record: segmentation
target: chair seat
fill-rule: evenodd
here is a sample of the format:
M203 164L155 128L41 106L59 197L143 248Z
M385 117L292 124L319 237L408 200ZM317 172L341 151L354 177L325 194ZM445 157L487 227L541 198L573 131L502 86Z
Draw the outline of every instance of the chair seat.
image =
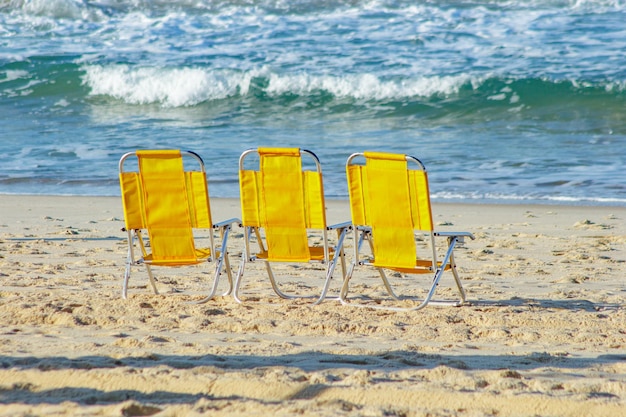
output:
M376 264L375 260L370 261L365 263L365 264L388 269L391 270L402 273L411 274L418 274L433 273L432 260L425 260L417 259L415 268L405 268L389 266ZM445 266L444 270L449 270L451 267L449 263ZM441 261L438 264L439 268L441 265Z
M310 257L311 261L325 261L324 252L324 247L313 246L309 248ZM271 259L269 257L268 251L266 250L256 254L256 258L258 259L272 261L283 262L283 261ZM331 258L334 253L334 249L329 247L329 258Z
M144 257L144 262L150 265L159 266L179 266L197 264L207 261L211 256L211 252L210 248L197 248L195 250L196 258L185 258L169 260L164 259L154 260L152 254L149 254ZM219 256L219 253L216 255Z

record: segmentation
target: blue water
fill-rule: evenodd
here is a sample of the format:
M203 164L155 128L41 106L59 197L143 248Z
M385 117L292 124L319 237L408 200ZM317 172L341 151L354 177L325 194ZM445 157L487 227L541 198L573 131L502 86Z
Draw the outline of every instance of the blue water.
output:
M207 161L211 196L237 197L237 159L244 149L260 146L290 146L311 149L322 160L328 197L347 197L343 164L350 153L364 149L408 153L421 159L430 173L432 197L439 201L471 201L490 203L518 201L626 205L626 2L614 0L494 0L488 1L342 0L101 0L0 0L0 193L118 195L117 160L125 152L139 148L182 148L196 151Z

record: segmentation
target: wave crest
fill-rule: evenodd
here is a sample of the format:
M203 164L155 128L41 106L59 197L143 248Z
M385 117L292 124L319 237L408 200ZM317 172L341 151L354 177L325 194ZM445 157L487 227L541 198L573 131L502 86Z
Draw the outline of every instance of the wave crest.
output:
M227 98L239 94L246 95L249 89L251 76L245 73L228 70L220 71L209 71L201 69L187 68L174 69L140 68L134 69L124 65L114 66L89 66L85 68L83 83L91 89L90 95L100 95L109 96L126 102L130 104L151 104L158 103L167 107L179 107L192 106L207 101Z
M371 100L380 101L397 100L415 97L430 97L436 95L448 95L457 93L462 86L471 81L470 75L446 76L420 77L412 79L393 80L385 81L372 74L360 74L341 76L335 76L325 75L321 76L305 74L297 75L280 75L272 74L269 79L268 94L275 95L290 93L300 95L307 95L317 91L324 91L338 98L349 98L359 100Z
M104 66L97 65L84 67L83 84L90 88L90 94L108 96L118 99L130 104L160 104L167 107L183 107L196 105L204 102L224 99L235 96L246 96L252 88L270 97L279 97L283 95L309 96L318 92L324 92L340 99L346 98L361 101L393 101L416 97L447 96L458 93L461 87L469 83L476 84L481 82L468 75L421 77L397 80L383 80L372 74L359 74L340 76L303 74L285 75L270 73L266 70L240 71L226 69L214 70L195 68L162 69L156 68L133 68L126 65Z

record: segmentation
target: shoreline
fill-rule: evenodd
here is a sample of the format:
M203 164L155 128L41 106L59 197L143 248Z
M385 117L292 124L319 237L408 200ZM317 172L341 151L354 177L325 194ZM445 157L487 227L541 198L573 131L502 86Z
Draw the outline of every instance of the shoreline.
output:
M626 200L623 201L607 198L600 199L604 201L586 200L576 200L572 198L557 199L539 198L535 199L509 198L494 199L464 198L447 198L443 199L431 197L432 204L437 205L477 205L514 206L518 205L527 206L561 206L584 207L611 207L626 208ZM48 197L53 198L57 197L62 198L115 198L119 199L121 195L97 195L75 194L46 194L20 193L0 192L0 197L4 196L11 197L39 197L43 198ZM325 197L326 201L334 202L348 201L348 195L339 197ZM239 197L215 197L210 195L211 200L239 200ZM236 183L232 186L238 186Z
M494 224L532 219L536 212L552 217L554 224L563 227L573 226L577 222L590 221L596 224L611 216L626 219L626 206L611 206L599 205L595 206L562 204L500 203L495 204L468 202L459 203L451 202L433 202L433 216L436 231L443 226L437 223L438 218L449 216L463 218L467 223L459 222L457 226L461 229L467 229L476 226L482 227L487 225L487 219L493 219ZM13 221L17 225L22 225L30 215L36 214L48 209L57 216L63 214L71 216L76 219L85 219L95 212L99 212L103 216L109 214L123 226L123 215L120 197L104 196L26 195L0 194L0 224L5 223L3 227L11 227ZM238 198L219 198L211 198L211 209L215 221L241 216L240 203ZM347 199L326 199L327 213L329 224L345 222L350 220L349 203Z
M272 294L262 262L247 265L242 306L229 297L218 297L202 305L192 303L208 291L212 268L154 269L161 295L151 294L144 269L134 268L127 301L120 297L126 250L120 197L2 195L0 201L0 344L0 416L31 415L169 415L240 415L261 414L321 416L333 415L482 416L612 416L626 413L626 283L626 207L432 203L437 231L470 231L477 236L457 248L457 265L470 302L459 308L429 306L415 313L398 313L350 308L330 299L315 307L304 301L284 301ZM275 270L280 279L295 278L299 289L316 286L322 275L319 265L280 265ZM377 274L360 271L353 296L381 297ZM211 198L215 221L239 216L239 199ZM348 200L327 200L329 224L349 220ZM231 236L231 262L236 271L242 244L238 227ZM437 296L452 295L452 279L444 275ZM330 292L336 295L341 279L337 273ZM423 281L399 279L400 288ZM346 242L349 259L352 241Z

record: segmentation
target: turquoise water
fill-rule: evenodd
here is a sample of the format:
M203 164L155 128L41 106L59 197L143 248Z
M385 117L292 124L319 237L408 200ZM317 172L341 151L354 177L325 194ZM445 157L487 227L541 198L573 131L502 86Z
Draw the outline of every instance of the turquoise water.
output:
M350 153L364 149L407 153L422 159L430 173L432 194L437 201L511 202L515 201L626 205L626 1L543 0L477 1L340 0L313 1L243 0L236 1L0 0L0 193L118 195L117 162L122 153L139 148L180 148L198 151L207 164L212 196L237 197L237 159L244 149L260 146L294 146L313 150L323 163L326 193L331 197L347 197L343 164Z

